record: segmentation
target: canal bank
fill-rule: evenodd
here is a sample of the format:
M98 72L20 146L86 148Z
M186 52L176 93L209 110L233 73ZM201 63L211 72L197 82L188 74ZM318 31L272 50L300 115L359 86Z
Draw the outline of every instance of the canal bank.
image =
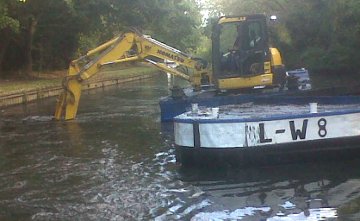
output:
M26 81L18 81L12 82L10 81L3 83L0 89L0 108L2 108L18 104L25 104L42 99L59 95L63 90L61 83L63 77L55 77L48 79L40 78L36 80ZM95 77L83 82L82 86L82 90L87 90L120 84L124 84L128 82L137 81L153 77L159 72L156 69L148 67L133 67L119 70L109 69L103 71Z

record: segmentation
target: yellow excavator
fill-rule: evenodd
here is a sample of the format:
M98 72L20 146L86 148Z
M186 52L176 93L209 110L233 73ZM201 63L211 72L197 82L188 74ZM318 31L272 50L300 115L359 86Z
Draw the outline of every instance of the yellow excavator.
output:
M221 17L214 27L212 35L212 66L202 59L193 57L167 45L137 31L131 31L123 34L107 42L88 52L83 56L71 62L67 75L62 82L64 90L58 98L55 114L57 120L63 119L70 120L75 118L79 104L81 93L82 82L97 74L105 65L135 61L147 62L166 72L189 81L195 90L199 90L204 86L209 87L209 85L219 90L238 90L252 88L259 86L266 87L280 86L284 84L286 73L279 51L275 48L269 48L267 29L267 18L264 14L255 15L228 17ZM159 61L170 60L181 66L191 69L191 74L169 66Z

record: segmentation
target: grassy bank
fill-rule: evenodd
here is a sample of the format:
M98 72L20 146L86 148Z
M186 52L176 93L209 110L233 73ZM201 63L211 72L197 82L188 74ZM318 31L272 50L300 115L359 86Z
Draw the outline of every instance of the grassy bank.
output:
M66 76L66 70L62 71L58 71L49 73L35 73L34 79L28 80L0 80L0 96L2 96L36 90L61 86L61 83L64 76ZM103 79L106 80L106 79L123 78L135 76L141 74L147 74L155 72L156 70L155 68L143 66L137 66L135 67L131 67L119 69L113 68L108 68L93 77L88 81L95 81Z

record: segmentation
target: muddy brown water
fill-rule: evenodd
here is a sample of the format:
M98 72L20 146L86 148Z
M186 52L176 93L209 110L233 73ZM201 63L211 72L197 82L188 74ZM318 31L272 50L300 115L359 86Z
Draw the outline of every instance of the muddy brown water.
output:
M56 98L45 100L25 106L19 105L0 111L0 220L273 220L360 220L360 160L355 160L272 166L257 168L195 169L183 169L175 163L172 129L172 124L161 124L158 103L159 98L168 94L166 78L161 77L124 86L115 86L83 93L77 120L69 122L56 122L51 120Z

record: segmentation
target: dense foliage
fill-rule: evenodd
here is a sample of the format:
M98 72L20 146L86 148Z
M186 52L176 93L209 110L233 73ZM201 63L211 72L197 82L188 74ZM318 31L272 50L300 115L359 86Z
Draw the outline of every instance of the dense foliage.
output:
M356 0L243 0L104 0L0 0L0 76L8 71L19 71L23 76L34 70L50 70L66 68L70 60L101 43L124 31L130 27L134 27L153 37L170 45L185 51L190 51L210 60L211 41L211 21L221 15L236 15L257 13L276 14L279 18L277 22L270 25L271 43L281 51L286 64L289 68L307 67L318 72L358 72L357 63L360 57L360 37L360 1ZM209 17L207 26L203 27L200 6L204 6Z
M141 31L182 50L194 50L199 42L201 34L199 30L201 23L200 11L195 0L149 0L145 1L139 0L0 0L0 77L6 73L12 73L16 71L22 75L27 75L33 70L50 70L66 68L71 59L122 32L131 27Z
M356 0L275 0L270 1L266 0L218 0L213 5L217 6L212 9L214 14L238 15L256 13L276 14L279 18L276 24L271 25L270 29L273 45L281 49L285 62L289 67L294 68L305 66L317 72L331 73L329 72L354 73L358 72L357 63L360 57L360 1Z

